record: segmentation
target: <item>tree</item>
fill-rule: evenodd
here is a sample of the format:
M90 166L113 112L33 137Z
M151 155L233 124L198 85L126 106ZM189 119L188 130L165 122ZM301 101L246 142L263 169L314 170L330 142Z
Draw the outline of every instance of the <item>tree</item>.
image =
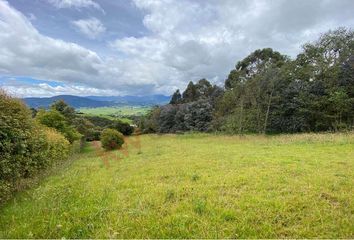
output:
M171 101L170 99L170 104L177 104L181 102L182 97L178 88L176 91L172 96Z
M64 100L57 100L59 101L55 101L51 106L51 109L53 109L61 113L66 119L71 125L76 117L75 113L75 109L66 103L65 102Z
M191 81L190 81L186 89L183 93L182 95L183 97L183 102L191 102L196 100L197 96L196 88L193 82Z
M337 106L332 105L337 101L333 101L333 94L341 89L350 97L351 87L347 85L349 78L345 77L350 71L350 60L354 53L354 31L341 28L333 31L329 31L321 36L317 41L303 45L303 52L298 55L295 61L296 67L293 72L293 81L301 81L306 88L302 92L301 96L303 97L302 101L305 103L306 119L309 131L321 131L333 129L333 122L337 115L332 109ZM342 112L341 116L346 116L344 121L346 125L352 125L353 120L350 116L350 108Z
M63 115L58 111L54 109L52 109L48 111L46 111L42 109L37 114L36 118L38 122L44 125L55 129L62 133L69 142L72 143L76 140L80 139L81 136L72 125L69 124L64 115Z
M240 134L244 132L250 132L265 133L267 130L269 119L271 115L273 101L276 88L276 82L280 80L277 76L282 66L289 61L287 57L267 47L266 49L256 50L244 59L238 62L234 70L231 71L225 83L226 92L220 101L215 116L223 120L215 121L222 125L222 121L225 121L225 126L227 131L236 132Z
M204 98L209 98L213 90L213 87L209 81L205 79L200 79L195 85L195 99L193 100L198 100Z
M276 51L270 48L266 48L264 49L260 49L255 51L241 61L236 64L235 69L231 71L229 75L225 82L225 88L230 89L234 87L238 83L243 83L270 67L274 67L279 68L289 59L285 56Z

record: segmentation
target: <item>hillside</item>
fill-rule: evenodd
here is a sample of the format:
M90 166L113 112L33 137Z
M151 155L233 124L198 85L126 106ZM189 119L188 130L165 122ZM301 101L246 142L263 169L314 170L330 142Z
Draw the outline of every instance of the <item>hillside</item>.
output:
M70 95L57 95L59 96L50 97L46 98L46 97L41 98L35 97L27 98L23 98L24 101L29 107L36 108L42 107L47 108L54 102L58 100L64 100L66 103L75 108L86 107L93 107L91 108L98 107L112 106L116 105L115 103L108 101L100 101L91 99L86 97L82 97Z
M140 96L92 96L84 97L69 95L60 95L52 97L38 97L22 98L29 107L37 108L40 107L48 108L54 101L63 100L67 103L75 108L84 108L82 107L91 108L103 107L118 106L144 106L161 105L166 104L170 100L169 96L160 95Z
M173 135L145 135L129 138L128 146L121 151L103 152L97 142L89 144L83 153L70 165L48 178L36 187L18 195L0 210L0 238L315 238L353 238L354 184L354 134L350 134L307 134L272 136L220 136L201 134Z
M157 95L137 96L133 96L127 95L125 96L90 96L86 97L94 100L105 101L110 101L121 104L132 105L160 105L167 104L170 100L170 96L161 95Z

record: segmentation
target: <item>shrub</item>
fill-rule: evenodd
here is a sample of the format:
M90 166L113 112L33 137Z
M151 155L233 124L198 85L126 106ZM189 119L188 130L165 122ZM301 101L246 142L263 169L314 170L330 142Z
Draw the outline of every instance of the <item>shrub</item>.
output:
M97 127L105 128L109 128L114 129L120 132L124 135L131 135L134 131L134 127L130 126L130 124L126 123L116 119L117 120L112 120L107 118L96 116L85 116L85 118L89 120L91 123Z
M12 193L17 190L16 186L19 180L35 176L41 170L46 168L55 162L59 162L68 157L70 150L70 144L63 136L55 130L46 127L38 123L32 119L31 112L20 100L12 98L4 93L0 91L0 203L10 198Z
M11 183L24 174L24 165L28 164L28 149L33 129L32 122L31 113L21 101L11 98L1 91L0 96L0 180Z
M53 128L57 130L64 135L69 142L72 143L76 140L79 140L81 136L77 130L71 125L68 122L64 115L62 114L58 111L54 109L49 110L51 111L46 111L42 109L37 114L36 118L38 122L46 126Z
M104 129L101 135L101 143L103 148L107 150L111 150L120 148L124 143L124 139L122 134L116 130L114 129Z

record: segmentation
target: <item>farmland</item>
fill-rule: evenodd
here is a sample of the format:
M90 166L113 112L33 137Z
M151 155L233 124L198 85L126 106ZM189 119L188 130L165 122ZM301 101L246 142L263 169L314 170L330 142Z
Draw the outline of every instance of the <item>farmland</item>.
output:
M129 118L132 116L141 116L147 113L151 108L150 106L119 106L115 107L109 107L87 108L82 108L78 109L78 111L87 115L104 117L107 118L111 119L115 119L119 118L121 120L125 122L131 123L133 121Z

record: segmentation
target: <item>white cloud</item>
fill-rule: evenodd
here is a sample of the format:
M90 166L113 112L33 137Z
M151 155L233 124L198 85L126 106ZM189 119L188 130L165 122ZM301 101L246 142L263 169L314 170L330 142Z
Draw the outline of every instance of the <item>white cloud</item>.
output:
M49 3L58 8L78 8L76 9L85 8L95 8L103 12L104 14L104 11L99 4L92 0L48 0Z
M327 1L316 1L300 0L292 2L281 0L270 1L264 0L237 1L229 0L222 0L218 1L212 0L199 1L181 0L177 1L169 0L156 1L152 0L134 0L135 5L146 13L143 22L146 27L151 31L151 35L138 38L128 37L114 41L110 46L126 55L129 61L136 61L144 63L153 62L160 69L167 69L171 73L177 73L181 80L165 81L172 86L185 87L185 83L190 80L196 80L203 77L209 78L222 85L227 75L236 62L258 48L271 47L276 50L294 57L300 50L302 44L317 38L321 32L341 26L354 27L354 17L350 9L354 9L354 2L349 0Z
M72 23L80 32L88 37L88 38L93 39L97 38L100 35L106 31L106 29L102 23L96 18L90 18L88 19L81 19L76 21L72 21Z
M94 96L100 95L104 96L105 95L117 95L121 93L119 91L111 90L104 90L96 88L76 85L65 84L61 86L51 86L47 83L33 84L28 84L18 83L14 80L13 82L2 87L6 92L15 97L21 98L26 97L49 97L59 95L70 95L83 96L96 95Z
M137 73L137 77L128 69L137 70L134 66L128 66L126 62L121 59L106 59L101 57L96 53L79 45L47 37L39 33L25 16L13 8L6 2L0 0L0 75L25 76L31 76L32 78L52 80L64 82L71 84L78 83L95 88L103 89L114 89L122 94L133 93L147 93L153 91L158 84L154 81L145 77L140 79Z
M4 1L0 0L0 73L15 76L29 76L40 79L51 79L64 82L70 85L83 84L95 89L113 90L123 94L139 94L160 93L170 94L177 88L185 88L187 81L207 78L221 85L236 62L258 48L271 47L283 53L294 56L300 51L301 44L318 38L319 33L341 26L354 27L354 16L352 12L354 1L350 0L323 1L317 0L299 0L295 1L277 0L245 0L241 1L227 0L207 0L203 1L181 0L133 0L136 6L144 15L143 23L150 33L141 37L126 36L106 44L115 50L110 57L103 57L92 51L79 45L44 36L35 29L27 18ZM89 0L73 1L49 0L59 7L90 7L97 8L97 3ZM80 23L88 35L97 37L104 27L99 24L92 28Z

